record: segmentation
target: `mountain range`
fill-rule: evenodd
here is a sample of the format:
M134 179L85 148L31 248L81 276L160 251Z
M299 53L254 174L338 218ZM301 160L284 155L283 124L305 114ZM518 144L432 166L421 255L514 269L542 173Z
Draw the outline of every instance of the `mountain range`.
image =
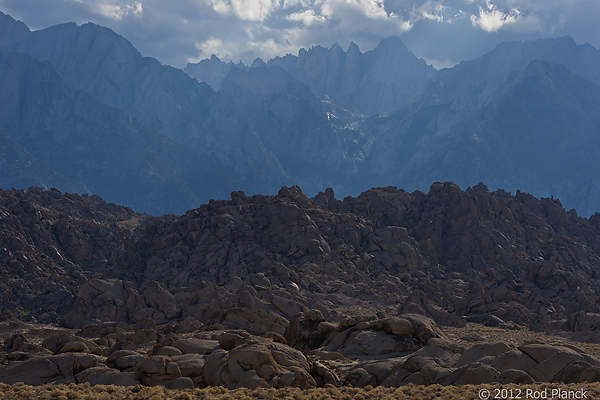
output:
M63 191L98 194L107 200L153 214L181 213L213 198L224 198L235 189L251 194L276 192L280 186L297 184L311 195L331 186L340 196L355 195L371 187L393 185L410 190L425 190L435 181L453 181L463 188L481 183L509 191L523 190L538 196L559 198L564 206L586 216L600 210L600 116L600 52L588 44L579 46L569 37L501 44L487 55L438 71L416 56L396 37L383 40L375 49L362 53L354 43L345 52L337 43L330 48L318 47L266 61L258 59L250 66L223 62L214 56L180 70L141 55L130 42L109 29L96 25L67 23L36 31L0 12L0 164L3 170L0 186L7 188L55 187Z

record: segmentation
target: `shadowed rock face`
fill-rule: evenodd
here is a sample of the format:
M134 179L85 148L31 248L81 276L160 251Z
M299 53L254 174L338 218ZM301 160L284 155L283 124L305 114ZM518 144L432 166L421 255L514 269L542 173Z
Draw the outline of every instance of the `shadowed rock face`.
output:
M298 342L292 347L284 337L273 332L258 336L239 329L224 330L209 326L196 327L191 335L179 331L180 326L164 325L112 323L92 324L72 334L67 329L20 322L0 323L0 334L9 335L0 349L0 382L10 384L21 382L31 385L80 383L99 384L162 386L172 389L217 386L233 389L243 387L251 389L297 387L305 389L327 385L378 386L391 387L412 384L430 384L453 385L490 383L577 382L592 382L600 380L600 360L571 344L515 342L505 330L505 341L491 341L467 345L455 339L449 339L430 318L416 314L402 314L395 317L379 319L363 319L357 324L321 322L332 327L324 335L325 341L309 352ZM314 310L295 315L292 320L315 319L320 313ZM42 341L42 346L31 344L28 340ZM9 334L16 329L27 334ZM290 339L296 332L285 332ZM295 337L306 344L306 338Z
M104 201L96 196L82 196L38 189L0 191L0 264L2 319L0 330L4 338L0 361L9 365L0 368L0 382L120 384L189 388L207 385L230 387L313 387L328 384L372 385L502 383L544 381L574 382L599 379L600 361L578 348L511 340L465 344L446 334L441 326L465 327L467 321L505 329L506 335L526 328L560 330L583 339L597 336L600 250L598 214L587 220L563 209L558 201L500 191L491 193L482 184L464 191L452 183L434 183L428 193L408 193L392 187L372 189L355 198L336 199L331 188L310 199L297 187L283 187L276 196L246 196L241 192L231 193L231 200L213 201L181 216L151 217ZM79 330L27 328L19 319L65 325Z
M103 201L96 196L83 197L38 189L2 192L1 247L2 304L7 309L26 310L50 322L70 311L65 321L75 327L97 320L136 322L151 318L157 321L174 321L189 318L226 327L240 327L261 334L271 331L283 334L292 316L316 308L325 320L341 320L349 311L373 318L394 315L398 312L424 314L441 323L460 326L465 318L491 325L524 324L539 328L568 323L571 329L595 329L594 316L599 313L597 301L599 252L598 215L586 220L564 210L556 200L535 198L522 192L514 195L501 191L490 193L482 184L464 191L452 183L435 183L427 194L420 192L408 193L392 187L371 189L356 198L336 199L330 189L309 200L298 187L282 188L277 196L246 196L241 192L233 192L231 201L213 201L181 216L150 217Z

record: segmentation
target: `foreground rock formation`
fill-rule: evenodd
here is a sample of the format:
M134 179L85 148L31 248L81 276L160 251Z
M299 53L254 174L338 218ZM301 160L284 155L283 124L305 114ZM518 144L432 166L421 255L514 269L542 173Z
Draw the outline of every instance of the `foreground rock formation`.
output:
M435 183L428 194L376 187L356 198L335 199L332 189L309 199L296 187L282 188L277 196L247 196L235 191L229 200L213 201L181 216L152 217L103 201L96 196L85 197L40 189L0 191L0 302L3 311L0 382L121 384L188 388L215 385L231 388L288 387L308 388L325 385L396 386L410 383L427 384L573 382L600 381L600 363L594 350L566 339L595 342L600 321L599 290L600 216L585 219L564 210L556 199L538 199L523 193L489 192L483 184L463 191L452 183ZM563 340L510 339L528 331L555 331ZM506 336L498 338L449 331L478 327L501 330Z
M201 326L186 331L192 322L159 326L148 323L131 326L123 323L109 323L89 325L79 331L14 321L0 323L0 331L5 337L0 358L5 365L0 368L0 382L8 384L23 382L30 385L83 383L128 386L163 386L170 389L191 389L196 387L219 386L230 388L279 388L294 387L305 389L326 386L373 386L394 387L410 384L425 385L431 384L452 385L491 383L524 384L539 382L579 383L600 381L600 359L589 353L600 354L600 346L593 346L583 350L565 339L557 343L556 338L541 336L536 340L491 340L494 336L474 338L472 334L462 335L444 333L431 319L419 314L403 314L399 316L358 322L345 320L335 323L323 321L320 312L314 310L292 317L293 322L283 336L271 331L261 336L253 335L244 330ZM506 339L511 337L510 331L494 328ZM319 335L324 341L317 345L311 340ZM299 325L314 326L305 331L296 329Z

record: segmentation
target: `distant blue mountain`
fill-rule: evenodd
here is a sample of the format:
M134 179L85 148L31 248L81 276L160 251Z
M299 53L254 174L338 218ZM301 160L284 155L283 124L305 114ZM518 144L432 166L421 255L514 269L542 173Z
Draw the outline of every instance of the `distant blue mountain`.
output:
M16 188L23 189L31 187L41 187L47 190L53 187L65 192L76 193L88 193L88 189L83 185L64 175L59 173L55 170L44 163L34 156L9 136L0 131L0 172L0 187L5 188Z
M329 49L317 46L308 50L300 49L298 56L288 55L284 57L277 57L267 62L267 66L280 66L297 79L307 84L318 98L330 101L339 106L364 115L370 115L394 110L423 89L426 84L435 74L435 69L409 51L398 36L384 40L374 49L365 53L361 52L356 44L352 43L346 53L336 43ZM224 63L214 56L207 60L203 60L195 64L188 64L185 70L191 76L208 83L217 91L230 69L250 69L264 66L262 60L256 60L252 67L247 67L241 64Z
M216 164L205 158L195 150L161 135L119 110L100 103L97 98L72 86L47 62L41 62L22 54L0 51L0 130L8 133L14 142L11 157L15 158L20 148L26 149L37 162L45 164L49 169L38 168L37 175L16 184L21 187L31 186L31 181L39 180L39 185L54 185L63 190L102 194L109 201L128 205L137 209L157 214L169 212L183 212L208 200L202 195L225 176ZM13 180L32 169L26 162L23 168L13 172ZM59 182L48 181L48 175L56 180L61 175L70 179ZM204 174L206 169L212 169L212 175ZM226 176L234 175L230 171Z
M562 200L564 205L587 215L600 210L600 156L600 113L600 86L592 80L600 69L600 52L587 45L578 47L570 37L557 39L504 44L477 60L462 63L451 69L439 71L435 78L413 103L386 117L367 120L359 129L377 133L365 170L369 172L374 180L389 182L410 189L427 189L426 181L451 180L464 187L483 181L491 187L514 191L518 189L540 196L555 196ZM573 71L585 71L580 76Z
M397 37L384 40L375 49L362 53L354 43L346 52L336 44L330 48L316 47L264 62L258 58L251 66L223 62L216 57L187 66L184 72L143 56L124 38L99 25L68 23L33 32L23 24L0 12L0 129L6 153L1 160L28 160L37 168L15 161L8 172L13 178L0 181L0 185L50 184L101 195L107 199L153 213L181 212L211 198L222 198L235 189L252 193L274 193L280 186L298 184L310 195L332 186L338 195L355 195L373 186L397 185L408 190L429 188L432 182L451 180L464 187L483 182L493 189L522 190L538 196L557 196L567 208L575 207L584 216L600 210L598 155L600 151L600 52L589 45L578 45L569 37L502 44L484 56L438 71L413 55Z

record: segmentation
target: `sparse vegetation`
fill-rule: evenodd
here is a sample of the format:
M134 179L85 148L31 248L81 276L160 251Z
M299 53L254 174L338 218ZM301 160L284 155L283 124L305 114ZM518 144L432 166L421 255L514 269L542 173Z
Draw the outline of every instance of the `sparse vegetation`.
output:
M442 400L469 400L480 399L480 390L490 390L491 398L495 398L496 389L520 390L524 399L527 389L539 392L546 390L550 399L553 388L565 391L585 391L588 399L600 398L600 383L563 384L557 383L548 383L533 385L474 385L452 386L430 385L426 386L408 385L396 388L367 387L363 389L348 387L332 387L303 390L296 388L274 389L243 389L229 390L221 387L187 390L168 390L162 387L122 387L110 385L89 386L89 384L49 385L34 387L21 384L8 385L0 383L0 399L12 400L25 399L49 399L126 400L157 400L161 399L184 400L200 399L231 400L273 399L296 400L360 399L365 400L397 399Z

